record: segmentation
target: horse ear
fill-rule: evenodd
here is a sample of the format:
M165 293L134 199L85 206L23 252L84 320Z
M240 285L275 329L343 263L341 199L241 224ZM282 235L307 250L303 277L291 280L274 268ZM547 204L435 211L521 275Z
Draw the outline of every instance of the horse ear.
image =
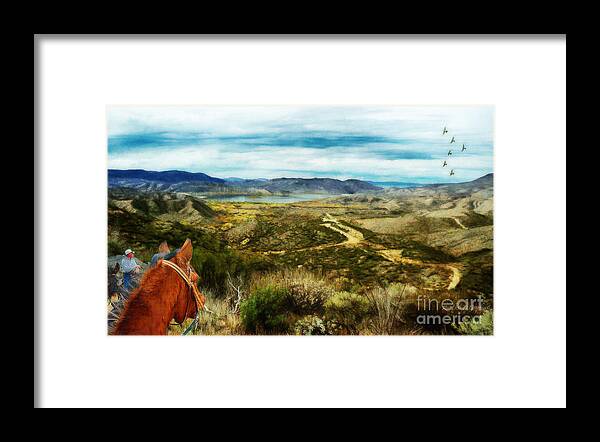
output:
M170 249L168 245L167 241L163 241L159 246L158 250L160 254L161 253L166 253L166 254L170 253Z
M192 257L193 249L191 240L188 238L186 240L178 253L178 256L186 262L190 261Z

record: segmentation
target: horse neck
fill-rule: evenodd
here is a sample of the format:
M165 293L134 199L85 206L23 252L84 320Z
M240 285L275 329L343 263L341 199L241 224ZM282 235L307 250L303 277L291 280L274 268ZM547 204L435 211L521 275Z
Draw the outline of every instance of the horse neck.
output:
M116 327L116 334L138 334L143 335L166 334L170 322L173 317L177 300L179 284L170 284L164 276L155 278L160 275L147 275L153 278L143 278L139 288L133 292L126 306Z

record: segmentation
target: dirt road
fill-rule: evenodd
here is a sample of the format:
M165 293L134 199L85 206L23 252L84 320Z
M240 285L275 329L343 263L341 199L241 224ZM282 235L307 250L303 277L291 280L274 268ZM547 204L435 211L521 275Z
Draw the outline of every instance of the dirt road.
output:
M463 229L468 230L468 228L462 224L462 223L458 218L454 217L452 219Z
M347 238L346 241L342 242L336 245L355 245L360 243L364 241L364 237L362 233L354 229L342 224L330 214L326 212L326 214L322 219L323 223L322 225L327 227L343 235Z
M454 289L460 282L462 275L458 267L449 264L433 263L428 263L411 258L403 257L401 249L384 249L377 252L388 261L398 264L407 264L430 267L450 273L448 290ZM355 246L365 242L363 234L359 231L345 225L328 213L326 213L322 219L322 225L346 237L346 240L339 243L322 245L295 250L295 251L320 250L327 248L341 246ZM285 254L285 251L268 251L263 254ZM459 220L455 219L458 223L462 225Z
M354 246L364 241L364 237L361 232L342 224L328 213L322 218L323 223L321 225L326 227L346 237L346 240L339 243L327 244L297 249L293 250L294 252L298 252L310 250L321 250L334 247L350 245ZM263 254L270 255L270 254L281 255L285 254L286 250L274 250L263 252Z
M401 249L388 249L384 250L380 250L378 253L387 260L399 264L407 264L421 266L432 267L438 269L442 269L450 272L450 280L447 289L452 291L458 285L461 279L462 275L458 267L449 264L431 263L427 263L420 260L404 257L402 256L403 250Z

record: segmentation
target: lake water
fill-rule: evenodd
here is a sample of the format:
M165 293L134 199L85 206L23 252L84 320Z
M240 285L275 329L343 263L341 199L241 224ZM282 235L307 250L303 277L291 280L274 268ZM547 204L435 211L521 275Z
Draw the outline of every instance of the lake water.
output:
M318 200L334 196L335 195L321 194L292 194L284 196L278 195L223 195L209 196L205 199L227 202L244 202L267 203L292 203L297 202Z

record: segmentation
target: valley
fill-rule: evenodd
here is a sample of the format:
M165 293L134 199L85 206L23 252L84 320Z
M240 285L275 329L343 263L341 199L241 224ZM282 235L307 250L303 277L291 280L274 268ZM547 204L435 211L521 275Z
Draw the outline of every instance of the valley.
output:
M201 198L194 192L154 190L126 187L109 188L109 255L118 255L126 248L134 248L142 261L147 263L161 241L166 240L173 246L179 246L188 236L194 243L194 265L201 278L200 285L216 299L227 299L229 278L238 277L249 291L257 278L283 271L305 272L325 279L338 290L368 296L371 291L402 284L405 295L456 296L485 299L489 309L493 302L493 175L488 175L472 182L411 188L386 188L354 193L320 195L319 199L287 202L237 201ZM404 324L401 333L412 331L427 332L411 324ZM307 190L303 182L299 187L286 185L288 191Z

